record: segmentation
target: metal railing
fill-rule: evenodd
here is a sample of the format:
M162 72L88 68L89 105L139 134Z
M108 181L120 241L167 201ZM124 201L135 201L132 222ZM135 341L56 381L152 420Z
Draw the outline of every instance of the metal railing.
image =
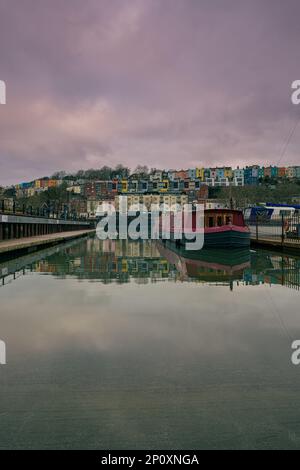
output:
M258 241L273 241L283 246L298 243L300 248L300 214L290 216L284 215L273 216L270 218L258 215L254 220L253 218L245 221L250 228L252 240Z
M58 219L74 221L88 221L87 217L79 216L75 211L71 211L61 208L61 209L49 207L39 207L35 208L29 205L21 204L17 201L13 200L3 199L0 202L0 213L6 215L16 215L30 217L35 217L51 219Z

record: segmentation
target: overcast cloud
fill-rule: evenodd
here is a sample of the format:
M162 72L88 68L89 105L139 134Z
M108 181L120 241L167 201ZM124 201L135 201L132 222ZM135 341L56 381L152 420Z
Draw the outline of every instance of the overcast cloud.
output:
M278 163L284 143L300 112L300 108L291 104L291 83L300 77L300 0L168 0L0 0L0 79L5 80L7 88L7 105L0 105L0 184L10 184L50 174L57 170L72 171L121 163L134 168L138 164L164 168L224 165L263 164ZM283 164L299 164L300 125L287 150Z

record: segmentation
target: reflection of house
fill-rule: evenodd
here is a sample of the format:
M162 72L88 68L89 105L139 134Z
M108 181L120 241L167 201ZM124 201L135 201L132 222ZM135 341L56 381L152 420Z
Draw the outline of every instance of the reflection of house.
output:
M156 282L166 280L202 282L218 285L230 285L233 289L233 282L238 280L238 285L251 286L265 283L285 286L299 290L300 286L300 259L294 258L285 254L271 254L267 252L258 250L250 254L249 250L239 250L232 255L228 250L202 250L200 255L194 255L190 252L182 252L182 248L177 250L174 244L167 241L164 245L150 241L111 240L101 241L96 238L88 238L84 240L74 240L59 247L53 247L18 258L0 262L0 275L3 284L14 279L14 273L25 273L29 265L31 271L45 272L50 273L54 276L74 276L79 279L100 280L104 283L116 282L121 283L128 283L132 278L136 282ZM168 250L168 245L173 248Z

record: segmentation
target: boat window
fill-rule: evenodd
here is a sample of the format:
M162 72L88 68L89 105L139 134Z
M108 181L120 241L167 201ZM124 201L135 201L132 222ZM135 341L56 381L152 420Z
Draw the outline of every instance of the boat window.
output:
M209 217L209 227L214 227L214 217Z
M223 220L222 216L218 216L217 219L217 224L219 227L223 225Z
M226 225L230 225L232 222L232 217L230 216L226 216Z

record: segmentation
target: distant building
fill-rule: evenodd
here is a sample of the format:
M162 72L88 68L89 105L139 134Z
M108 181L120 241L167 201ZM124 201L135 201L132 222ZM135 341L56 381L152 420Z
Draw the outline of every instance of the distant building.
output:
M233 171L234 178L243 178L244 180L244 169L243 169L238 168Z
M219 181L224 179L225 177L225 172L224 168L217 168L216 171L216 177Z
M215 182L215 186L218 187L218 186L221 187L226 187L230 186L230 183L228 178L222 177L220 178L218 178Z
M288 179L293 179L297 177L297 171L296 167L288 167L287 170L286 174Z
M197 172L196 168L192 169L189 169L188 172L188 177L191 179L195 179L197 176Z
M81 186L79 185L76 185L68 187L67 186L66 190L71 193L77 194L81 194Z
M206 178L206 182L205 180L207 186L212 187L216 186L215 185L215 178L211 178L213 177L209 178Z
M179 170L181 171L177 171L176 174L176 179L180 179L184 180L184 179L188 178L188 172L184 170Z
M278 177L281 178L285 178L286 176L286 170L288 170L284 167L279 167L278 170Z

